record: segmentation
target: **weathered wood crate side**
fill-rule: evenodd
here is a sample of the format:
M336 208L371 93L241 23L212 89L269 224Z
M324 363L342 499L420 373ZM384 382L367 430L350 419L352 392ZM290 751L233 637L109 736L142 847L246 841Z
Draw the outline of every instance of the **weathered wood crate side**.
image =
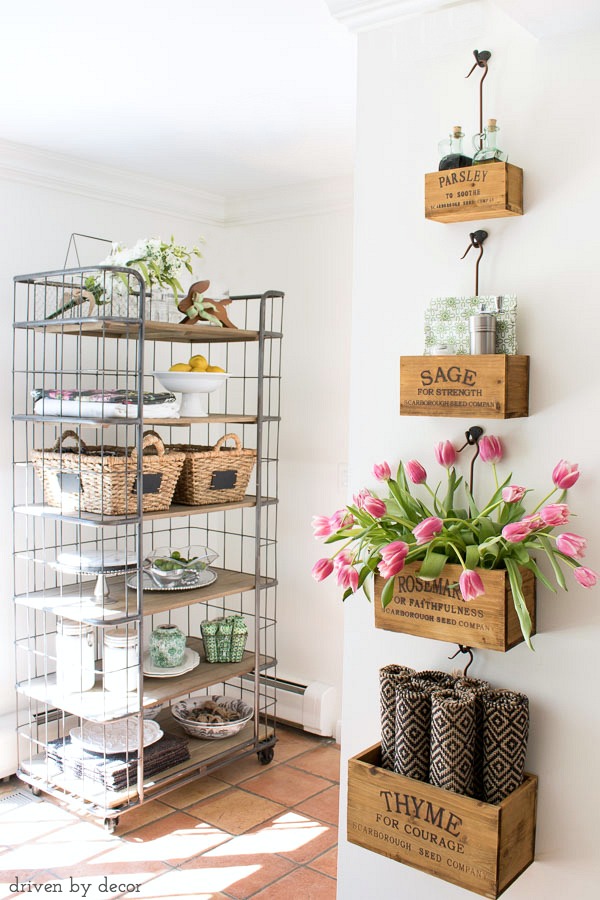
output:
M376 628L483 649L505 652L523 641L506 570L477 569L485 587L485 595L467 602L463 599L457 584L462 570L459 565L447 565L441 577L429 582L418 577L420 562L407 564L395 578L393 599L385 609L381 607L381 594L385 581L381 576L375 575L373 607ZM522 568L523 592L532 622L532 634L536 634L536 587L534 575L528 569Z
M502 419L529 416L529 357L520 355L482 354L481 355L403 356L400 360L400 414L415 416L470 417Z
M453 222L523 215L523 169L508 163L492 163L429 173L425 174L425 218L441 222Z
M526 774L523 784L500 804L492 805L460 795L393 773L380 767L380 745L378 744L348 760L348 781L347 837L350 842L494 900L534 859L537 777Z

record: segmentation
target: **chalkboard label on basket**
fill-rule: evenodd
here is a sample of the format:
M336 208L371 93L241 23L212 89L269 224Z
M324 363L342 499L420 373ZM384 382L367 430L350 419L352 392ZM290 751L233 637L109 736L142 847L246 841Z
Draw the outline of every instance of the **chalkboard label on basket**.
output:
M144 473L142 476L142 494L154 494L160 491L162 479L162 473ZM137 477L133 483L132 493L136 493L137 489Z
M213 471L210 487L211 490L219 490L230 489L235 486L237 479L237 470L226 470L222 471Z
M58 484L61 492L68 493L81 493L81 480L79 476L73 473L65 472L58 472L57 475Z

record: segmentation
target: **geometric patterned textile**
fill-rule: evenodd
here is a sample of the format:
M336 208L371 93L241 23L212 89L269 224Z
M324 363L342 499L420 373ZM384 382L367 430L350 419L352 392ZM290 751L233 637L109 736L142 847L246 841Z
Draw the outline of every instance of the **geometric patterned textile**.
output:
M430 783L444 789L473 797L475 740L475 695L467 692L440 691L432 694L431 723L431 753L429 779Z
M421 688L430 692L453 689L456 681L455 677L445 672L432 670L425 671L416 673L413 678L413 683L418 684Z
M529 725L529 703L526 695L506 690L492 690L482 695L483 715L483 776L484 800L489 803L499 803L510 793L520 786L523 780Z
M393 770L395 746L396 710L396 687L415 672L412 668L391 664L381 668L379 673L380 689L381 735L381 766L386 769Z
M457 680L455 688L459 694L465 691L475 694L475 737L474 760L474 775L473 796L477 799L484 800L483 777L483 703L482 694L491 690L490 684L482 679L463 677Z
M431 716L431 692L414 685L419 679L407 679L405 683L399 685L396 689L396 722L394 763L393 768L396 773L422 781L427 782L429 774Z
M496 353L513 355L517 353L516 323L517 309L517 299L514 295L499 297L493 296L450 297L436 298L431 300L424 316L425 346L425 354L432 353L437 345L444 344L451 346L453 354L470 354L470 343L469 317L481 311L496 314Z

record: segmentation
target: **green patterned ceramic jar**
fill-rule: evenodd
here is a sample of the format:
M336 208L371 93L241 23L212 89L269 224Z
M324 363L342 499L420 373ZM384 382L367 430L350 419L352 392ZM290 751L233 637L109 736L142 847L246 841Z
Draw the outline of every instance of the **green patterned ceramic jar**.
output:
M178 666L182 663L186 645L186 637L176 625L166 624L154 629L150 636L149 649L151 660L155 666L165 668Z

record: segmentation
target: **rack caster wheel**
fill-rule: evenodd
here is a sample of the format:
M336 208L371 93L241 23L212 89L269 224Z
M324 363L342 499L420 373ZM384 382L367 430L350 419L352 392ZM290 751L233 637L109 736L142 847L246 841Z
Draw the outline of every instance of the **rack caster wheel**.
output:
M119 821L119 817L112 818L104 818L104 827L106 831L110 834L114 834L118 825Z
M41 792L41 788L31 786L31 793L36 797L40 796Z
M273 760L274 756L274 749L272 746L259 750L257 753L258 760L261 765L267 765Z

